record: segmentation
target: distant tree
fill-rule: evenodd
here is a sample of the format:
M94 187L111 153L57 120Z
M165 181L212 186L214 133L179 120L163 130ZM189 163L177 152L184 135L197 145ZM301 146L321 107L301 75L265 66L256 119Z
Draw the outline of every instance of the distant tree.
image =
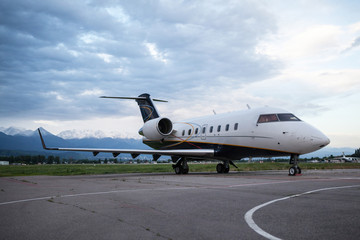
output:
M44 163L46 162L46 159L44 155L39 155L37 156L39 160L39 162Z
M354 154L350 156L355 157L360 157L360 148L358 149L356 149Z

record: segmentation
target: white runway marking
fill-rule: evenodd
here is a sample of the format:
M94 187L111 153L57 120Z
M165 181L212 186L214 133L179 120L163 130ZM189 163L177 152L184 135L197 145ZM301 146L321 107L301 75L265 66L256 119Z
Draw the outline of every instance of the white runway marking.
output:
M102 192L84 193L75 194L65 195L50 196L44 197L34 198L19 200L4 202L0 203L0 207L2 205L6 205L24 202L36 201L43 200L47 200L55 198L61 198L76 197L81 196L98 195L115 193L132 192L141 191L145 191L164 190L177 190L192 189L196 187L178 187L176 188L170 188L150 189L128 189L122 190L106 191Z
M266 232L259 227L254 221L252 217L255 212L259 209L276 202L285 200L313 193L323 191L348 188L359 187L360 185L351 185L351 186L331 187L327 188L323 188L310 191L285 197L277 199L264 203L253 208L246 213L244 217L248 225L256 232L264 237L268 239L275 240L280 240L280 238L274 236Z
M149 189L129 189L117 190L100 192L84 193L75 194L67 195L62 195L50 196L33 198L4 202L0 203L0 206L3 205L15 204L18 203L36 201L43 200L47 200L55 198L64 198L81 196L98 195L116 193L132 192L143 191L154 191L175 190L181 190L200 189L204 189L225 188L231 188L242 187L260 185L276 184L283 183L287 183L292 181L277 181L275 182L271 182L251 183L235 185L223 186L213 186L191 187L181 187L163 188L153 189L155 188Z
M98 195L107 194L127 192L146 191L154 191L161 190L159 191L168 190L178 190L201 189L205 189L228 188L235 188L239 187L256 186L262 185L279 184L293 182L288 180L284 180L282 181L266 182L252 183L248 183L233 185L206 186L190 187L177 187L169 188L147 189L125 189L121 190L105 191L101 192L83 193L67 195L58 195L42 197L33 198L3 202L0 203L0 206L3 205L15 204L18 203L36 201L43 200L47 200L55 198L64 198L82 196ZM308 179L307 179L305 180L300 180L296 182L309 181Z

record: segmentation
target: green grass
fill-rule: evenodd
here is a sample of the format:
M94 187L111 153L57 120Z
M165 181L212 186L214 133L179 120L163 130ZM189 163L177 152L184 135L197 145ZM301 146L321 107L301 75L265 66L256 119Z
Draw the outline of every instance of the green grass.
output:
M71 165L30 165L20 166L14 165L4 166L0 166L0 177L19 176L46 175L58 176L75 175L113 174L130 173L140 173L173 172L172 166L169 164L122 164L103 165L97 164L98 165L90 164L75 164ZM231 166L231 171L250 171L273 170L287 170L290 165L286 163L238 163L239 170ZM349 169L360 168L360 163L300 163L301 169ZM216 163L205 164L197 163L189 163L190 172L216 172Z

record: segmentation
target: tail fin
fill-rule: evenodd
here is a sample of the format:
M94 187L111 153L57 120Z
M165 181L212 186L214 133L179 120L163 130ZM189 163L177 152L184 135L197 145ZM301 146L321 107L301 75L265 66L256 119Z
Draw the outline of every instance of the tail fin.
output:
M131 99L136 100L137 104L138 103L140 110L144 123L150 120L157 118L161 117L160 116L153 102L154 101L162 102L166 102L168 101L157 99L151 99L150 95L146 93L145 93L143 94L142 94L137 97L113 97L101 96L101 98L105 98L124 99Z
M144 93L144 94L139 95L139 98L135 100L138 103L141 113L144 123L148 121L149 120L157 118L160 116L149 94Z

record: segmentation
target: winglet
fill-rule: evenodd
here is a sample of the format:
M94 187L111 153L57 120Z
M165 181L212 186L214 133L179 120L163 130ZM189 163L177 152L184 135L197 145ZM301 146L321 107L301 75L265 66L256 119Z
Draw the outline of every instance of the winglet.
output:
M45 142L41 133L40 128L38 128L39 135L42 143L43 149L48 150L60 150L57 148L50 148L46 147Z

